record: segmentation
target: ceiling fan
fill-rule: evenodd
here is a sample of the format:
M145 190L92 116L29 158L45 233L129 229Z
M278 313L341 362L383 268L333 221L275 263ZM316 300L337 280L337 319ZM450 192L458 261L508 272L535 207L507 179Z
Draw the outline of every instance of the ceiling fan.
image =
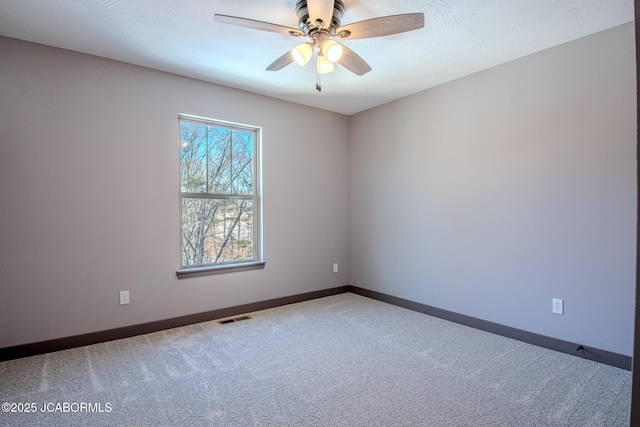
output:
M277 71L294 62L302 66L306 65L315 51L317 56L316 65L318 80L315 88L321 92L320 75L333 71L334 63L338 63L350 71L360 76L371 71L371 67L358 55L343 44L332 39L351 40L385 36L414 30L424 27L424 13L412 13L387 16L356 22L342 26L341 21L345 8L342 0L297 0L295 8L298 19L299 29L292 28L276 24L250 19L226 15L216 14L213 18L219 22L297 37L306 36L311 40L297 46L283 55L266 68L267 71Z

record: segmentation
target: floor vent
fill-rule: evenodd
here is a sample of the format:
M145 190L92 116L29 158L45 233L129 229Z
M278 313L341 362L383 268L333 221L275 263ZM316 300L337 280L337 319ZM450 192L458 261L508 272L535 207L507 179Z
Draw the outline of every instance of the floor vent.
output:
M225 324L237 322L246 320L251 319L251 317L247 315L243 316L240 316L238 317L221 320L218 321L219 324Z

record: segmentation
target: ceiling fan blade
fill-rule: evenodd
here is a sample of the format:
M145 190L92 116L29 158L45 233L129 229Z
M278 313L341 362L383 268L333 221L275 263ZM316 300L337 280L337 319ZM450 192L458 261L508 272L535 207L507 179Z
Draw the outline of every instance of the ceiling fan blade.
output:
M277 71L285 67L294 62L294 58L291 51L287 51L286 53L277 59L270 65L265 69L268 71Z
M409 14L404 14L381 17L357 22L340 27L336 30L336 34L343 40L351 40L385 36L419 29L424 27L424 13L411 13Z
M322 20L324 24L324 28L328 29L331 24L333 16L334 5L335 1L333 0L307 0L307 5L310 19L313 24L318 20Z
M213 19L218 22L239 26L254 29L265 31L273 32L286 35L299 36L304 36L303 32L297 29L266 22L243 18L225 15L215 14Z
M350 71L360 76L361 76L371 71L371 67L358 55L355 52L343 45L342 44L343 51L342 55L338 62L340 64Z

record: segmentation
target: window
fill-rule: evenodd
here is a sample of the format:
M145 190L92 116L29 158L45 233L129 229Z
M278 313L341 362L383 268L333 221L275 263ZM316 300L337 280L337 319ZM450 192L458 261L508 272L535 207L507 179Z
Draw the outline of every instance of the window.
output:
M260 225L259 144L260 132L257 128L186 116L179 116L180 147L181 219L181 270L204 269L216 269L220 267L237 267L261 263Z

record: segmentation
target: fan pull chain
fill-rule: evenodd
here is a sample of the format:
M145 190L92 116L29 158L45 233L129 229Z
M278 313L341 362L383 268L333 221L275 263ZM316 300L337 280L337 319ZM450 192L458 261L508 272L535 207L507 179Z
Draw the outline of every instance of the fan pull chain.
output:
M316 88L318 92L321 92L321 75L319 71L317 71L317 79Z

